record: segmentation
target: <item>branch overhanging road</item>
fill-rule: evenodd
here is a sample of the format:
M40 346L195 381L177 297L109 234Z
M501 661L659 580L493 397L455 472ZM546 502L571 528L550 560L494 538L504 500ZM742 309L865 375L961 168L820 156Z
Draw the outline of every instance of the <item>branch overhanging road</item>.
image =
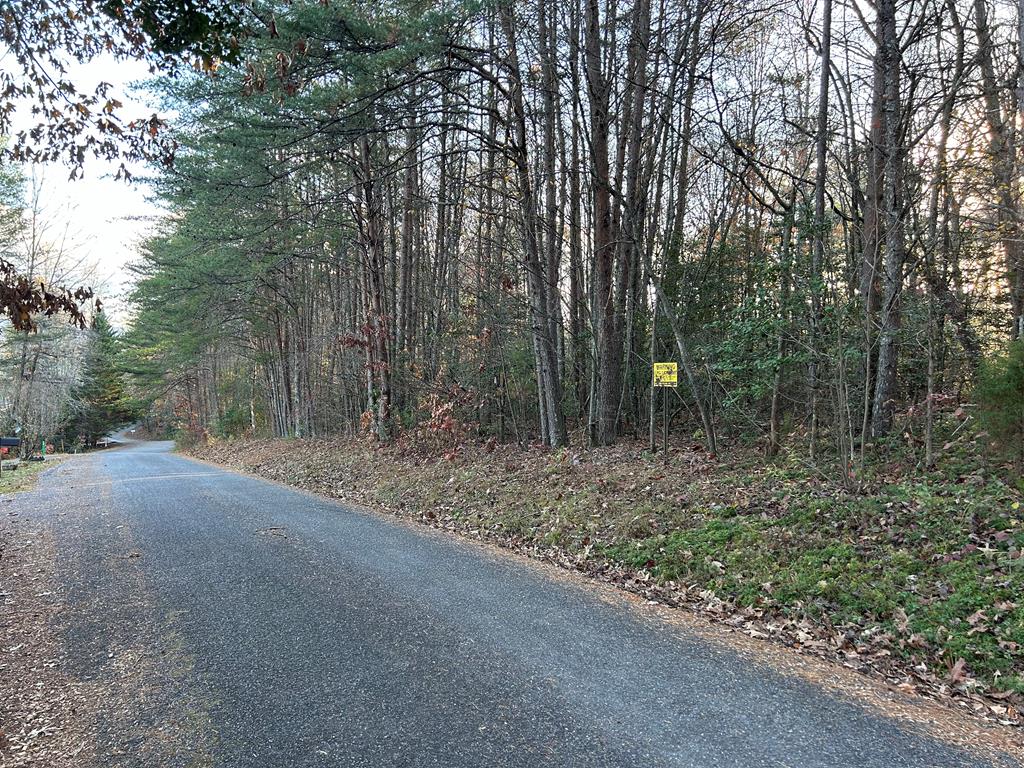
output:
M757 667L731 650L567 579L552 578L544 570L466 542L173 455L169 443L129 443L125 447L69 461L44 474L39 488L10 502L53 528L64 606L60 634L75 677L106 685L111 700L97 704L101 764L116 766L440 766L616 766L858 766L972 766L990 763L800 681Z

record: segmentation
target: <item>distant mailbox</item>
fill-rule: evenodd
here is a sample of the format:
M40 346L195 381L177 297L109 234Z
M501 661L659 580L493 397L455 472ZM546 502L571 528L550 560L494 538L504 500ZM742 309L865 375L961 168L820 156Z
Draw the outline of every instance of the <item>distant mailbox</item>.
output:
M22 442L20 438L14 437L0 437L0 447L20 447Z

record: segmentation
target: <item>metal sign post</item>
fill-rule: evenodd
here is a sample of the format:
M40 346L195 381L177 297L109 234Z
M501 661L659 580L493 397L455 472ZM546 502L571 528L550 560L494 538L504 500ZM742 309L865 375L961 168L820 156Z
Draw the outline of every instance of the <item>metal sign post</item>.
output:
M662 389L663 433L663 447L664 463L668 464L668 414L667 389L677 387L678 381L678 365L674 362L654 362L653 367L653 387Z
M667 467L668 461L668 415L667 392L668 387L662 387L663 432L663 462Z

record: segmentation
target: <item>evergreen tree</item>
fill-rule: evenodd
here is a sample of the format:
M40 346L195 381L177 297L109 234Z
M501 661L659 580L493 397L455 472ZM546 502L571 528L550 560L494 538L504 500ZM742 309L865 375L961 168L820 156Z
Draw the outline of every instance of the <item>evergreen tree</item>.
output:
M92 323L90 346L81 383L76 393L73 416L68 420L66 436L73 443L80 438L86 446L95 445L96 441L113 430L130 422L136 413L125 384L125 377L118 360L121 341L102 311L96 315Z

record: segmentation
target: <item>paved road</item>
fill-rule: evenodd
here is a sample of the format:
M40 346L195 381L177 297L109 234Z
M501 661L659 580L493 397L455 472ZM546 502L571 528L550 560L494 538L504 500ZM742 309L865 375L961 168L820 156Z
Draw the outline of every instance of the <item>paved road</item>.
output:
M55 520L62 585L71 602L62 620L75 674L107 691L101 698L104 766L373 766L574 766L757 766L953 766L985 764L796 681L754 668L728 650L637 614L637 610L509 557L300 493L180 458L163 443L143 443L62 464L45 474L39 490L13 502Z

